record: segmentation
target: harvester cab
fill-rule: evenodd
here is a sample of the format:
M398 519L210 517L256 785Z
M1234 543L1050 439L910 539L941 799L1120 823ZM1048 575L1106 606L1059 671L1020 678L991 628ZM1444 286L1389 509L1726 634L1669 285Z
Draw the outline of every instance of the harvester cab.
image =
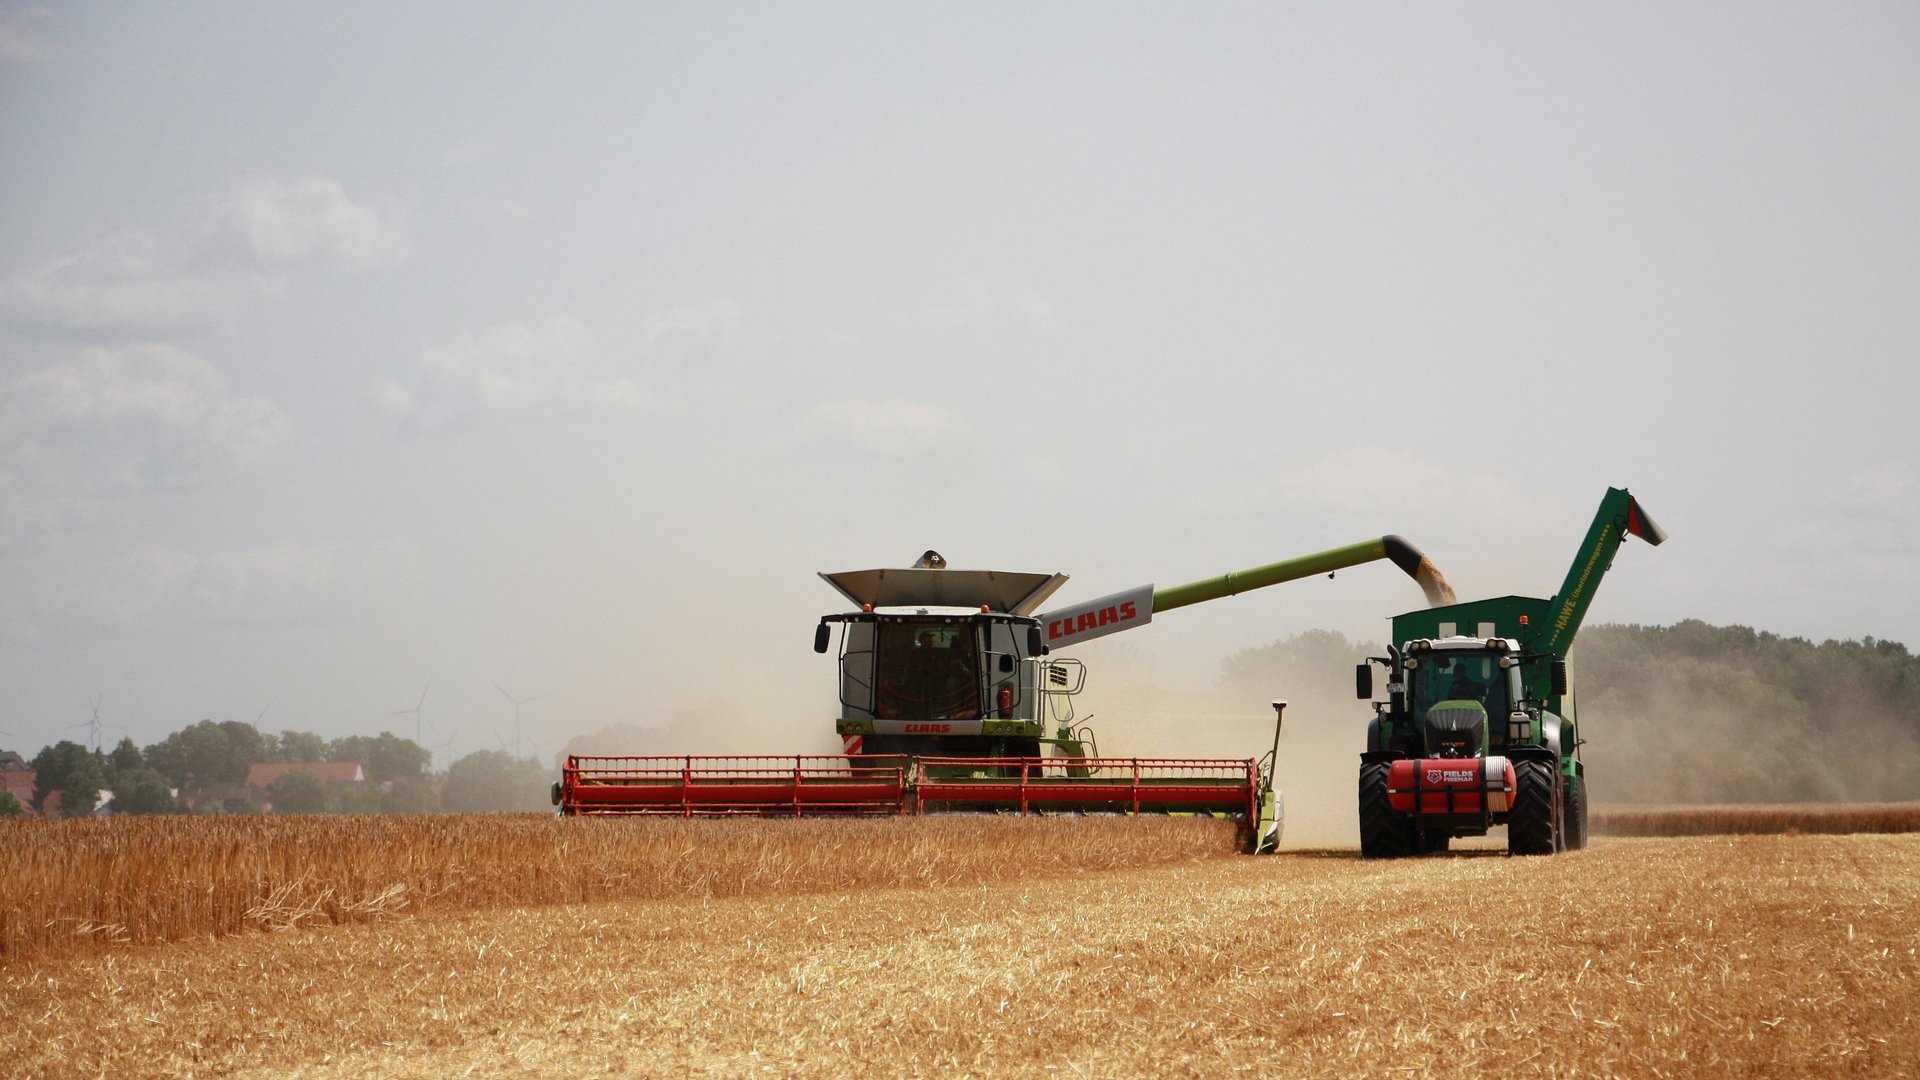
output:
M824 616L815 632L815 651L829 651L833 624L841 625L839 660L841 716L837 727L847 754L901 756L935 755L983 758L1037 758L1063 754L1086 757L1082 743L1064 732L1049 699L1077 692L1083 675L1077 664L1050 660L1034 610L1067 580L1065 575L945 569L945 559L929 551L915 567L825 574L821 577L859 607L859 611Z
M1584 846L1587 835L1586 784L1567 655L1599 583L1628 534L1658 546L1666 537L1625 489L1609 489L1558 595L1550 599L1512 596L1428 608L1394 617L1393 640L1402 643L1356 670L1356 692L1361 699L1373 699L1373 663L1388 669L1387 700L1374 702L1359 778L1359 813L1363 856L1394 857L1445 849L1452 838L1483 835L1494 825L1506 824L1512 854L1544 854Z

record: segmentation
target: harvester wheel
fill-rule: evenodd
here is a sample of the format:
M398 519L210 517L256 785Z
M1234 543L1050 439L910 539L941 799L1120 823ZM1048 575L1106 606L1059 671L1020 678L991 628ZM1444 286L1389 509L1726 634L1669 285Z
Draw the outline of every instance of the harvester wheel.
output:
M1588 846L1588 803L1584 774L1575 776L1565 801L1563 826L1565 849L1578 850Z
M1389 762L1366 762L1361 765L1358 790L1361 849L1364 858L1396 858L1415 854L1420 850L1419 835L1410 816L1393 810L1388 793Z
M1515 792L1513 806L1508 818L1508 843L1510 855L1551 855L1557 850L1559 838L1557 803L1558 776L1549 761L1524 760L1515 763Z

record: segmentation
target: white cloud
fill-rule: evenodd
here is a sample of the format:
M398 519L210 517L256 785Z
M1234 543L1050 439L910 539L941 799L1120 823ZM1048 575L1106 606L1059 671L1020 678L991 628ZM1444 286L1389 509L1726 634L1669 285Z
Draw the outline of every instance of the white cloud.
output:
M264 260L287 263L320 263L340 270L361 271L395 266L405 261L407 249L391 222L370 206L349 199L339 181L321 177L305 177L288 180L259 179L244 186L236 196L236 206L247 237L255 254Z
M841 399L823 402L814 409L810 426L814 434L864 452L891 457L913 457L951 453L954 439L968 430L964 418L957 413L909 400L872 401L863 399Z
M239 266L196 266L186 244L166 241L144 230L130 230L103 238L41 267L15 276L7 285L6 302L12 321L45 329L76 331L86 334L115 333L148 338L210 328L232 318L246 300L279 292L284 283L254 275Z
M650 341L707 340L721 335L737 325L742 313L739 305L724 301L702 306L690 307L655 314L645 322L644 336Z
M988 329L992 330L1046 328L1058 323L1058 313L1053 303L1045 296L1031 291L1010 295L998 293L980 282L964 283L952 297L922 305L906 312L902 320L911 325L942 332Z
M209 470L244 462L286 439L292 421L271 400L234 394L210 365L191 353L165 344L85 349L73 361L20 375L0 389L0 504L7 508L8 534L53 530L97 512L117 498L162 484L190 482Z
M432 428L478 413L630 411L660 408L659 400L628 369L632 362L609 356L587 325L570 315L555 315L536 323L502 324L421 350L419 381L411 387L390 379L375 386L373 400L384 411Z
M83 557L65 553L46 574L11 580L12 602L0 616L0 640L32 641L73 634L124 633L174 633L194 625L255 625L326 621L349 614L378 597L390 597L418 566L418 551L410 541L388 539L359 543L281 543L262 547L201 553L144 543L89 550Z
M35 6L9 12L0 12L0 62L23 63L46 63L59 52L44 28L51 19L51 12L47 8Z

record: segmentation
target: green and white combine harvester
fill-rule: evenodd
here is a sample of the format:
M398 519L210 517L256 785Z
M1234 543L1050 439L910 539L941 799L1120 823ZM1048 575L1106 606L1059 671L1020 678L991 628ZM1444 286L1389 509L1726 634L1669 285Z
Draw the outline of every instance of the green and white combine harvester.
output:
M1609 489L1558 594L1549 600L1515 595L1428 608L1394 617L1388 656L1371 660L1388 670L1387 701L1375 701L1359 772L1358 803L1362 852L1365 857L1390 858L1444 850L1454 837L1483 836L1492 826L1505 824L1512 854L1549 854L1586 845L1588 812L1586 782L1567 656L1601 580L1627 534L1657 546L1667 537L1625 489ZM1373 699L1373 667L1364 663L1357 669L1357 697Z
M1263 759L1103 758L1084 725L1074 725L1070 698L1081 691L1086 673L1081 661L1054 655L1058 649L1146 625L1157 613L1386 558L1417 580L1433 604L1454 600L1431 563L1399 536L1385 537L1167 589L1144 586L1044 613L1039 608L1067 581L1066 575L953 569L931 550L914 565L820 575L858 609L821 618L814 645L825 654L839 624L840 755L568 757L553 795L564 814L719 816L879 815L933 812L1203 814L1237 818L1247 851L1271 851L1279 840L1283 802L1272 781L1284 702L1275 702L1274 747Z

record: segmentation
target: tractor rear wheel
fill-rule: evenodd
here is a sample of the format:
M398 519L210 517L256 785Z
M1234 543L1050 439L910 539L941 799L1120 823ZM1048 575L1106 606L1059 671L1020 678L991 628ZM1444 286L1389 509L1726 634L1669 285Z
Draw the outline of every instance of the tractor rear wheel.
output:
M1358 790L1361 849L1363 858L1396 858L1416 854L1419 849L1419 836L1410 816L1393 810L1388 793L1389 762L1366 762L1361 765Z
M1551 855L1559 847L1558 777L1550 761L1524 760L1515 763L1515 796L1508 820L1508 843L1510 855Z
M1576 775L1569 790L1564 805L1563 820L1564 847L1568 850L1580 850L1588 845L1588 802L1584 778L1582 774Z

